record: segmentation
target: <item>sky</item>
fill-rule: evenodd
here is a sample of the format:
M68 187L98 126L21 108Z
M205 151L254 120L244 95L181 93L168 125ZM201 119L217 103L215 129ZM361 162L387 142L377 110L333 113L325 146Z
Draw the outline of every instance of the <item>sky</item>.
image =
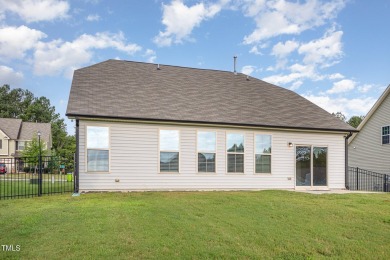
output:
M8 84L13 88L29 89L36 96L46 96L64 119L72 79L73 71L108 59L119 59L209 69L233 71L233 56L237 56L237 71L294 91L331 113L341 112L349 118L354 115L365 115L390 83L390 23L388 19L390 0L303 0L299 1L285 0L218 0L210 1L188 0L109 0L0 0L0 85ZM66 119L69 134L74 134L74 122Z

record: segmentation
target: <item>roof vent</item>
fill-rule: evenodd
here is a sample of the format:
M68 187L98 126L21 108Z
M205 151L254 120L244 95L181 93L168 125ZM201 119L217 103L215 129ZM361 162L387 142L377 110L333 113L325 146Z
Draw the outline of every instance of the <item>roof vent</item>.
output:
M247 82L248 81L250 80L249 75L246 76L246 77Z
M237 75L236 68L237 56L232 57L234 58L234 74Z
M160 70L160 64L157 64L157 70Z

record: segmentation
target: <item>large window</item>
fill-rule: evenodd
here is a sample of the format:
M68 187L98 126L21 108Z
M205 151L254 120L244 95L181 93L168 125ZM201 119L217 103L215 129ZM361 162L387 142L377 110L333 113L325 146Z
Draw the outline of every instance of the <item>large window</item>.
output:
M198 172L202 172L213 173L215 172L216 148L216 133L214 132L199 131L198 134L197 138L198 162Z
M179 130L160 130L160 172L179 172Z
M228 133L227 136L227 172L230 173L244 173L244 134L238 133Z
M109 127L91 126L87 126L87 172L109 172Z
M383 127L382 128L382 144L390 144L390 126L385 126Z
M257 134L255 136L255 172L258 173L271 173L271 152L272 150L271 135L267 135Z

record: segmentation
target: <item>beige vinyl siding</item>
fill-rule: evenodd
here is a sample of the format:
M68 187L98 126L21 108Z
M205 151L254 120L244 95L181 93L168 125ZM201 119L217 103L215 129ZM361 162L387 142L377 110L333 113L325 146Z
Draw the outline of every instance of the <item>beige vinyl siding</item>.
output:
M254 174L254 138L253 131L246 131L245 134L245 144L244 149L245 153L244 164L244 170L245 174Z
M0 155L2 156L6 156L8 155L9 141L10 140L4 138L9 138L5 136L2 132L1 130L0 132L0 139L2 143L0 151Z
M226 160L226 138L225 131L218 130L217 132L216 145L217 146L216 151L216 173L219 175L225 175L226 171L227 171L226 164L227 163Z
M180 133L180 139L179 146L180 144L179 151L180 151L179 158L179 169L180 169L179 173L182 174L190 174L196 172L197 172L196 147L195 143L192 141L197 139L196 138L197 134L196 129L188 129L187 131L183 131L179 127Z
M329 188L344 188L344 139L342 134L333 134L311 133L284 131L266 131L246 129L237 129L182 126L175 126L152 124L139 124L120 122L108 122L86 121L82 120L80 124L80 191L101 190L191 190L269 189L295 189L295 148L287 145L288 141L297 144L309 144L327 146L329 150ZM110 127L110 173L86 173L85 140L86 125L102 125ZM158 142L159 138L159 129L176 129L180 131L180 172L173 174L163 174L158 172L159 158ZM217 131L216 156L216 173L206 175L197 173L197 162L196 145L197 131ZM231 131L245 133L245 157L244 174L226 174L226 133ZM254 173L254 133L261 133L272 134L272 174L260 175Z
M9 140L8 144L9 146L9 154L15 154L16 150L16 141L14 140Z
M349 160L348 162L349 166L356 167L381 173L390 173L390 144L386 144L382 145L382 127L385 126L390 125L390 94L386 98L372 115L358 134L357 134L349 145Z

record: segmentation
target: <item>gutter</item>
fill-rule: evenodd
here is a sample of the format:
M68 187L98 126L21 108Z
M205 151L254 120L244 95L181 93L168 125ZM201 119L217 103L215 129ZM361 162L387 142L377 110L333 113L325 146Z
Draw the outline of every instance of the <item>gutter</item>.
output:
M350 133L345 136L345 188L349 190L349 186L346 184L349 184L348 171L349 171L348 166L348 140L353 134L352 132L348 132Z
M272 125L248 124L242 123L220 122L195 121L185 120L158 119L150 118L137 118L133 117L111 116L100 116L84 114L79 114L67 113L65 114L68 118L73 119L100 120L131 121L141 123L163 123L183 125L189 125L212 126L226 127L245 128L257 128L283 130L309 131L330 132L338 133L353 132L359 132L358 130L348 129L319 128L290 126Z
M76 119L76 134L75 132L76 138L76 147L75 160L74 185L74 192L72 196L79 196L79 119Z

